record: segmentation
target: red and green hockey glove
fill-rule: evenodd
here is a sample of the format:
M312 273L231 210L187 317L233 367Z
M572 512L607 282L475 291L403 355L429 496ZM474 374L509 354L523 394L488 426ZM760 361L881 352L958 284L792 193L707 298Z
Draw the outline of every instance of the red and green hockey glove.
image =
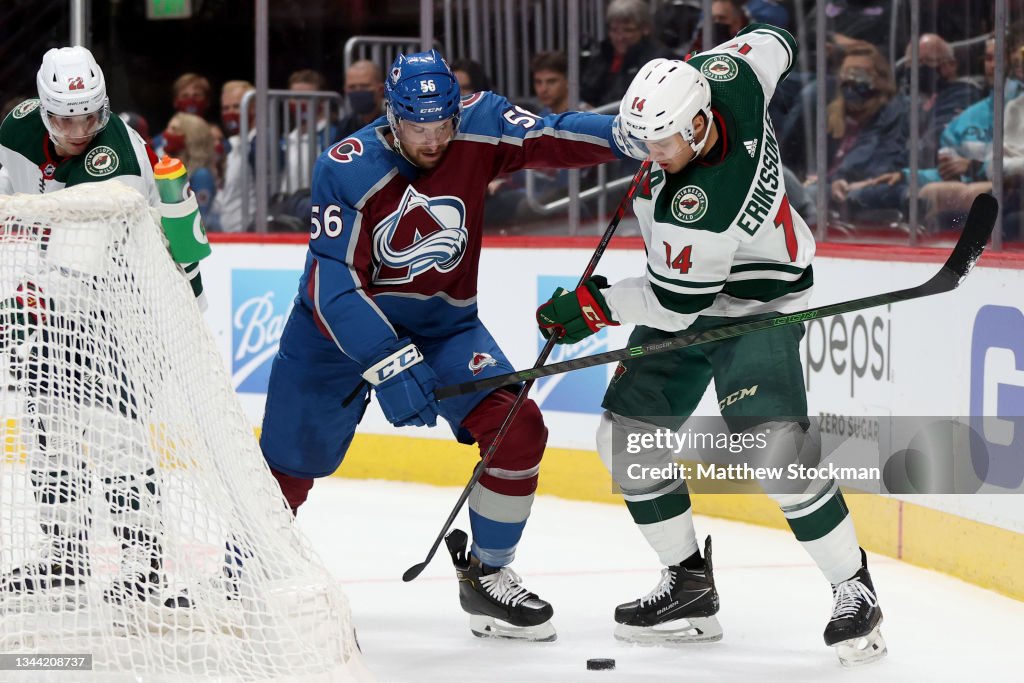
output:
M5 352L9 347L22 344L28 336L37 333L41 324L45 323L50 305L48 299L42 296L41 290L32 282L25 282L18 287L14 296L0 301L0 353Z
M607 279L601 276L594 276L585 281L583 285L571 292L557 287L550 300L538 308L536 316L540 331L547 339L553 334L561 334L558 339L558 344L574 344L599 331L604 327L618 325L617 321L613 320L607 304L600 290L608 287ZM565 331L560 333L559 328Z

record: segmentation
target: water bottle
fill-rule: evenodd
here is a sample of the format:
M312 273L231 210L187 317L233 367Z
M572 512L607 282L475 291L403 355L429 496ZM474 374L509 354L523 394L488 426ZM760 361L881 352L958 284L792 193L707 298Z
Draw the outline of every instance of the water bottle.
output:
M188 264L197 262L209 255L211 251L197 201L189 183L186 168L180 160L165 155L154 168L154 174L161 201L159 208L162 226L169 245L170 254L176 263Z

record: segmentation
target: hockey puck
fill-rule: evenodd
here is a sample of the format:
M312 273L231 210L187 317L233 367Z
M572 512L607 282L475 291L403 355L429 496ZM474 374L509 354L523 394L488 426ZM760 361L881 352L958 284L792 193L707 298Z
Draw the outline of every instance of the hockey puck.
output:
M615 659L597 658L587 660L587 670L615 670Z

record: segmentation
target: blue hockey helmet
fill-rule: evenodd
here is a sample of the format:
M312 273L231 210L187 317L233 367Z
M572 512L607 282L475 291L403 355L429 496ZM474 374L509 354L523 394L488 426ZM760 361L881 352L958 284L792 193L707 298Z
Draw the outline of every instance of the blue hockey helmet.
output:
M393 63L385 83L385 95L388 106L388 117L393 133L397 134L398 119L421 123L441 121L452 118L456 130L461 109L461 102L459 84L448 65L436 49L425 52L399 55Z

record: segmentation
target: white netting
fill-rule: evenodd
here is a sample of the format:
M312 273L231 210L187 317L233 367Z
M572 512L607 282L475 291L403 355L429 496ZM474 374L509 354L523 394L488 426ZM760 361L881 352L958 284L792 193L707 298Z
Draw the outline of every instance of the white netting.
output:
M159 227L140 194L120 183L110 180L40 196L0 196L0 653L93 654L92 674L29 673L24 680L171 681L353 680L362 677L346 597L299 533L262 456L187 283L167 254ZM12 671L1 671L0 680L14 679Z

